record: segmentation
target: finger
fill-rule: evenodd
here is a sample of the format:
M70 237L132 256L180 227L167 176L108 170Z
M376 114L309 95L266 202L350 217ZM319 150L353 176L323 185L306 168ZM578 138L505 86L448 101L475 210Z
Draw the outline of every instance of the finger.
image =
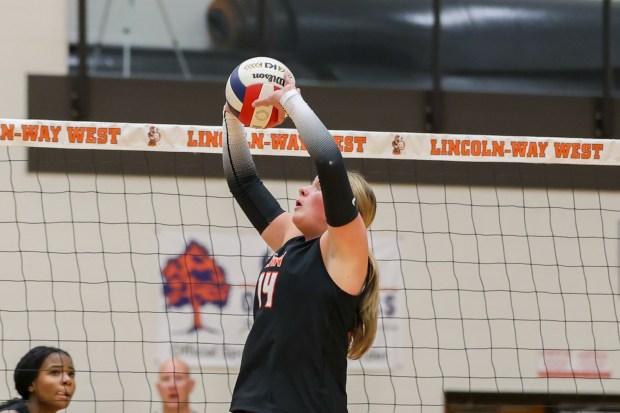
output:
M270 104L266 102L266 99L258 99L252 102L252 107L257 108L255 107L263 106L267 106Z
M284 74L285 81L285 85L287 84L292 83L292 77L290 73L286 72Z

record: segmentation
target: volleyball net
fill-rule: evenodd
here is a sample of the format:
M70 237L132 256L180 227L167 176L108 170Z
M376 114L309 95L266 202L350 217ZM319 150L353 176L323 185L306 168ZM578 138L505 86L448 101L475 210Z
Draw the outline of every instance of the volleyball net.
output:
M350 169L361 171L373 185L378 201L377 217L370 231L370 243L381 268L381 302L378 335L372 350L359 361L349 362L348 391L350 412L443 411L450 402L445 394L550 395L554 394L620 396L620 341L618 279L620 212L620 141L606 140L423 134L385 132L332 131ZM189 399L195 412L220 412L228 409L245 339L252 322L251 309L256 278L269 251L230 195L221 168L221 127L16 120L0 120L0 384L0 400L16 396L12 376L16 362L31 347L41 344L59 346L72 354L77 372L78 389L69 410L108 412L148 412L162 410L157 385L159 364L173 355L189 363L196 386ZM316 172L295 129L249 130L248 139L262 179L286 210L292 210L299 187L312 180Z

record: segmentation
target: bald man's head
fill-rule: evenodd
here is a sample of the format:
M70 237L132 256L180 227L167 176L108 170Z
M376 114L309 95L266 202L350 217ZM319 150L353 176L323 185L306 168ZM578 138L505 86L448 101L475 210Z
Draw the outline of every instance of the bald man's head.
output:
M189 366L181 360L177 359L170 359L161 364L159 372L159 379L157 384L157 388L164 404L164 410L175 409L184 409L188 406L189 396L194 387L194 381L190 375Z

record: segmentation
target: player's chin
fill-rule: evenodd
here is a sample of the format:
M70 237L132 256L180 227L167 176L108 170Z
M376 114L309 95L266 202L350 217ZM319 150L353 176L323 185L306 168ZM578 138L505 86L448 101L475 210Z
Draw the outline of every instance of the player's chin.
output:
M292 219L293 223L297 228L300 232L306 236L312 232L312 227L313 229L312 223L308 221L308 218L303 216L303 214L294 214Z
M165 404L168 410L178 410L180 406L180 404L178 400L174 400L176 401L167 401Z
M52 402L53 406L59 410L66 409L69 405L71 401L71 397L67 396L65 397L60 397Z
M299 229L301 230L303 226L303 214L296 208L293 213L292 216L292 221L295 226Z

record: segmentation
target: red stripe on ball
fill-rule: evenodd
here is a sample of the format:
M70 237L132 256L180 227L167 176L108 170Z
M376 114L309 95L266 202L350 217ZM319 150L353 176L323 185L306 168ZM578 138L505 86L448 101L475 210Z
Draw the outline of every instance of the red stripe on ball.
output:
M271 116L265 128L269 128L273 127L277 123L279 111L277 108L278 107L274 107L272 111Z
M263 84L254 84L246 87L246 89L242 108L239 114L238 118L244 125L249 126L251 123L254 111L252 104L260 95Z

